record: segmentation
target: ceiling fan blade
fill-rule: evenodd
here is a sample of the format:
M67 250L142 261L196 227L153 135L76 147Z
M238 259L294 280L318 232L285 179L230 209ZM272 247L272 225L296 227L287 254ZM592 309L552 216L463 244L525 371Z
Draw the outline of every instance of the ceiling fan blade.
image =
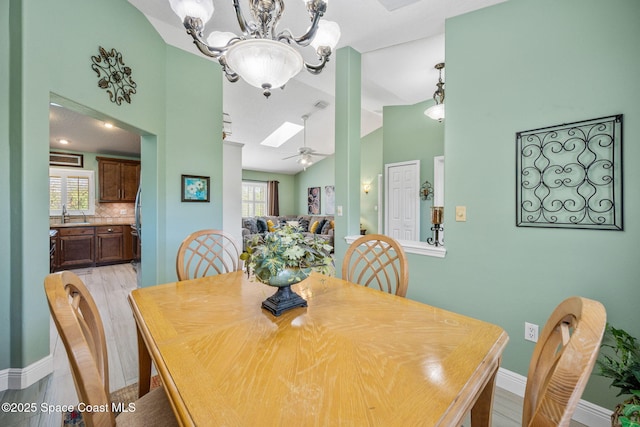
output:
M296 154L283 158L281 159L284 160L285 160L300 156L300 153Z
M322 156L324 157L332 155L330 154L319 153L314 151L308 154L311 154L313 156Z

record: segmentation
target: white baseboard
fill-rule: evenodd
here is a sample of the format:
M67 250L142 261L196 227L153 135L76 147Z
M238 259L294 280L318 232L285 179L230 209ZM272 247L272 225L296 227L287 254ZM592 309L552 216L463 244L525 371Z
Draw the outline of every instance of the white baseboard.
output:
M581 399L573 416L573 420L591 427L611 427L611 410L607 409ZM496 381L496 386L524 398L526 384L526 377L500 367Z
M15 390L24 389L50 374L53 372L53 358L51 354L45 357L24 368L10 368L0 371L0 391L4 391L10 389Z

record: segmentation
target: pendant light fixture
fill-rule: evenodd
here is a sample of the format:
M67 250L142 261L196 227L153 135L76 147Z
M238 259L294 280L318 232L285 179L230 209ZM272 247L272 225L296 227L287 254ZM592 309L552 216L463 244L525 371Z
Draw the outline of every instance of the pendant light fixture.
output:
M435 100L436 104L432 106L425 110L424 114L430 118L442 122L445 116L444 102L445 96L444 86L444 82L442 79L442 70L446 63L439 63L434 66L439 72L439 77L437 85L436 83L437 88L433 95L433 99Z
M228 81L235 82L241 78L254 87L261 88L265 97L270 97L272 89L282 87L305 67L311 74L319 74L326 64L340 37L340 29L337 23L322 19L327 7L327 0L304 0L311 23L305 33L297 38L288 30L277 32L278 23L284 11L284 0L250 0L249 6L253 21L246 21L238 0L232 0L241 34L215 31L205 40L203 34L204 26L213 14L213 0L169 0L173 10L182 20L185 28L200 51L205 55L218 60ZM296 47L312 46L320 61L316 64L307 64Z

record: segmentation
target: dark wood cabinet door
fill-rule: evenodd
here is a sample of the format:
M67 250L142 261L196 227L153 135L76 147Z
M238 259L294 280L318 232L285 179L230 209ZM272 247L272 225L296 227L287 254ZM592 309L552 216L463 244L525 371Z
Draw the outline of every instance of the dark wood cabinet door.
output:
M104 160L99 160L99 181L100 195L99 200L102 202L115 202L120 201L120 197L121 191L120 187L121 175L121 163L116 161Z
M140 170L140 163L121 163L121 201L126 202L135 202L135 200L139 184Z
M122 226L114 226L112 227L97 227L96 238L96 264L118 262L123 262L123 237Z
M59 237L59 241L60 253L58 254L59 268L76 267L87 265L92 265L94 262L94 257L95 239L93 234L89 235L77 235L63 236Z
M123 261L130 261L134 259L133 234L131 228L127 226L123 226Z

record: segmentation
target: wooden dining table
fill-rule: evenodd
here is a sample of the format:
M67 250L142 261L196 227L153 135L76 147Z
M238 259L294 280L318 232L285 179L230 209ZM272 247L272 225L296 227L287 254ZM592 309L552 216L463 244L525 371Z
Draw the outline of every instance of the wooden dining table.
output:
M129 297L138 330L141 395L148 391L151 365L153 361L180 425L215 426L458 426L471 410L472 426L490 426L495 380L508 336L501 327L463 315L316 273L291 288L308 301L308 306L290 310L277 317L261 308L261 302L274 293L275 288L250 280L243 271L137 289Z

